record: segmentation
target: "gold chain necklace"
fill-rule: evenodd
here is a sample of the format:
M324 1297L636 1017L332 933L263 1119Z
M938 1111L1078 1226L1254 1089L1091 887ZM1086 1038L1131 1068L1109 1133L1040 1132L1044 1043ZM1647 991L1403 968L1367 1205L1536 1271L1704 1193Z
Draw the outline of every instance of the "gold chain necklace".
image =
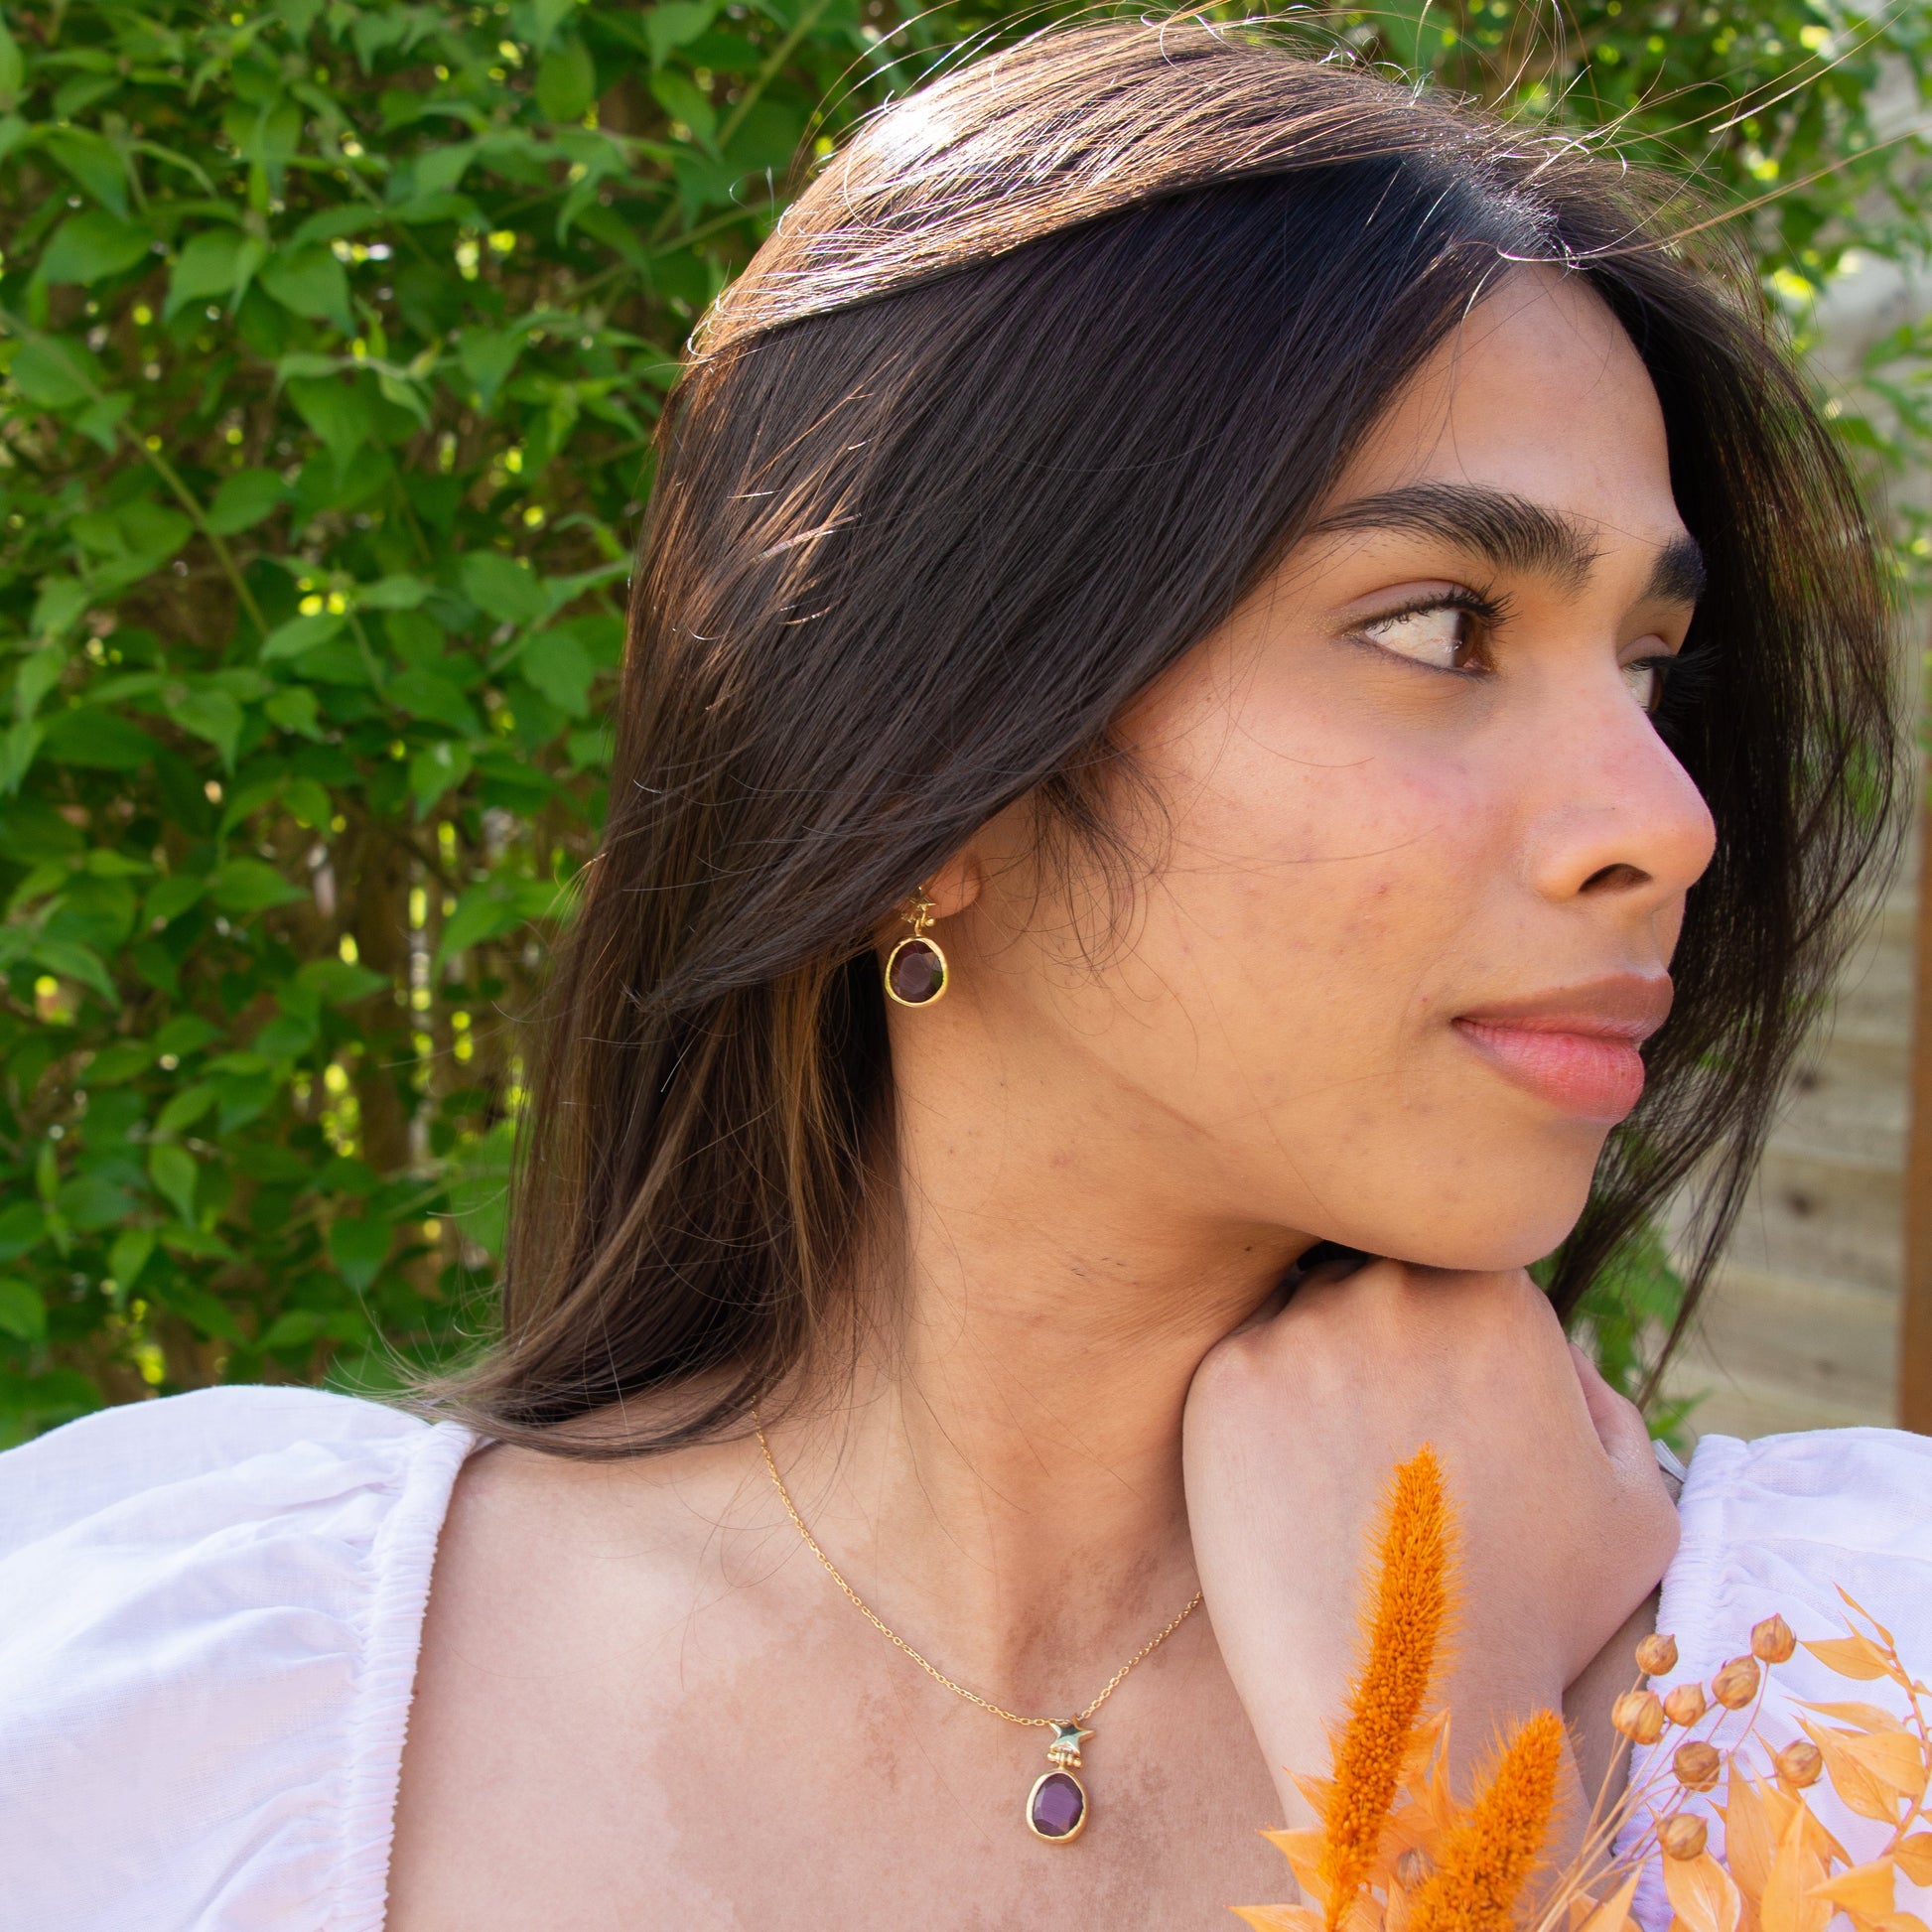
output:
M778 1469L757 1413L753 1424L767 1471L789 1518L807 1547L861 1615L924 1672L958 1697L1013 1725L1051 1729L1056 1733L1046 1752L1051 1769L1036 1778L1029 1794L1025 1815L1029 1831L1046 1843L1065 1844L1080 1834L1091 1810L1084 1786L1072 1773L1082 1766L1081 1744L1096 1733L1083 1726L1139 1664L1161 1646L1204 1601L1199 1589L1175 1616L1115 1672L1097 1696L1069 1721L1014 1713L958 1683L888 1626L851 1586L813 1536L798 1511Z

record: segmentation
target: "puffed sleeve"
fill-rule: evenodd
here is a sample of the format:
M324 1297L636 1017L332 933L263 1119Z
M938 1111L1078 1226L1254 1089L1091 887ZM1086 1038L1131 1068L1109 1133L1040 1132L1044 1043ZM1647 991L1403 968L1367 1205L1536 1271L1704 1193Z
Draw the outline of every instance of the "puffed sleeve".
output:
M380 1932L401 1749L435 1546L456 1475L475 1439L456 1425L433 1425L369 1402L298 1389L228 1388L102 1411L0 1457L0 1926L49 1932Z
M1752 1626L1776 1612L1801 1641L1794 1656L1771 1671L1754 1731L1772 1751L1804 1736L1805 1703L1886 1700L1886 1686L1835 1677L1801 1643L1846 1634L1844 1589L1892 1633L1905 1666L1922 1680L1932 1679L1932 1438L1879 1429L1855 1428L1771 1437L1748 1442L1714 1435L1699 1442L1681 1500L1682 1543L1663 1585L1657 1627L1678 1640L1679 1664L1655 1689L1711 1680L1725 1661L1748 1651ZM1858 1862L1874 1856L1888 1835L1883 1826L1849 1811L1826 1782L1808 1793L1812 1810ZM1668 1728L1660 1742L1634 1756L1632 1785L1674 1793L1670 1758L1683 1733ZM1646 1927L1667 1928L1672 1916L1654 1863L1638 1892L1637 1911ZM1932 1889L1900 1884L1896 1907L1932 1919ZM1722 1850L1722 1788L1697 1802L1709 1822L1712 1848ZM1718 1740L1726 1744L1743 1724L1733 1716Z

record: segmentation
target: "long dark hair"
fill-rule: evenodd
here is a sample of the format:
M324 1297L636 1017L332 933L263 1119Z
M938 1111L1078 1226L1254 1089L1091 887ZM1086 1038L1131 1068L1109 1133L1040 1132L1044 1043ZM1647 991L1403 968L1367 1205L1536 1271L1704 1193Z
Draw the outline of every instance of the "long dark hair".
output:
M1671 1022L1651 1044L1646 1098L1610 1145L1551 1286L1565 1311L1694 1171L1705 1188L1697 1286L1734 1217L1785 1070L1842 950L1848 893L1885 828L1893 767L1886 613L1872 536L1837 449L1771 339L1750 274L1719 245L1673 245L1673 196L1573 141L1496 123L1340 63L1301 58L1265 37L1190 22L1078 27L963 68L875 117L818 175L704 324L665 413L623 676L609 823L557 980L521 1146L499 1344L442 1396L495 1437L602 1455L668 1447L730 1428L851 1316L858 1247L891 1204L891 1065L873 937L900 902L996 811L1032 793L1044 831L1120 868L1113 719L1229 613L1292 544L1365 431L1481 293L1518 261L1554 262L1587 279L1630 332L1663 403L1677 502L1710 570L1692 640L1709 668L1703 698L1661 725L1717 817L1718 858L1690 897ZM617 1431L560 1428L629 1396L691 1390Z

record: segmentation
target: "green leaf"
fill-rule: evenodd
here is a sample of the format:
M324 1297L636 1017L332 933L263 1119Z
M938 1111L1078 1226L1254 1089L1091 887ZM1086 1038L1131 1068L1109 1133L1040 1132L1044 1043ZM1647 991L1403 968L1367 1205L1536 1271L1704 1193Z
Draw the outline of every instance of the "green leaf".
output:
M317 1029L312 1020L285 1014L271 1019L257 1033L252 1043L256 1050L272 1059L295 1059L309 1051L316 1042Z
M345 335L353 332L347 277L343 264L327 246L314 246L275 255L261 267L256 278L264 291L296 315L330 321Z
M497 392L508 377L523 347L524 336L520 330L473 328L462 332L457 345L459 363L476 388L482 407L486 413L492 410Z
M157 1052L182 1057L201 1050L220 1036L217 1030L200 1016L192 1013L181 1013L168 1020L153 1036Z
M597 97L595 63L582 41L572 36L553 45L540 59L535 87L537 102L544 115L552 121L578 121Z
M570 717L582 717L589 712L588 694L599 667L578 637L568 630L538 632L530 637L517 658L518 670L531 685Z
M242 707L224 691L204 689L190 692L169 707L169 715L184 729L213 745L219 754L224 768L233 771L236 747L245 719Z
M24 66L18 45L6 28L4 20L0 20L0 112L10 112L18 100L24 77Z
M508 1119L500 1121L453 1161L446 1183L453 1213L464 1236L497 1260L503 1253L514 1143L514 1123Z
M202 898L208 883L204 876L185 874L163 878L150 890L143 910L148 922L170 923ZM159 1050L170 1050L164 1046Z
M155 1123L155 1135L161 1138L174 1137L205 1116L216 1103L218 1097L212 1084L202 1082L188 1087L173 1097L162 1110Z
M325 1004L345 1005L368 997L390 984L385 977L359 965L339 959L324 958L307 961L297 974L297 984Z
M292 378L286 385L290 400L304 420L329 449L340 474L372 433L373 420L370 400L364 389L337 377Z
M157 1297L161 1304L180 1315L205 1336L234 1344L244 1343L246 1338L238 1322L217 1298L178 1276L160 1290Z
M309 895L286 880L273 866L256 858L242 857L229 860L216 871L211 880L212 902L224 913L243 915L308 898Z
M649 8L644 16L649 57L654 66L662 66L673 51L694 41L710 27L717 9L706 0L669 0L669 4L662 4Z
M0 794L11 795L18 791L21 782L32 765L44 738L43 728L38 723L22 720L14 723L0 738Z
M701 143L709 144L715 137L717 125L716 111L709 98L688 75L675 69L661 69L652 73L649 80L650 91L667 113L675 120L683 122Z
M465 594L489 620L504 620L521 624L530 622L546 615L550 604L543 585L525 563L491 550L468 553L461 562L461 577Z
M147 763L156 751L155 742L128 719L82 704L48 716L44 724L44 751L62 762L98 770L131 771Z
M86 1069L86 1081L89 1089L119 1084L146 1070L156 1058L155 1048L146 1040L116 1040L95 1052Z
M156 1245L156 1235L152 1229L144 1227L131 1227L122 1230L111 1245L107 1260L108 1276L124 1291L134 1287L152 1254Z
M553 889L534 881L514 882L492 877L465 891L446 922L435 959L439 969L452 956L511 930L530 919L544 916L554 897Z
M83 127L74 126L55 130L43 136L43 146L79 185L116 215L126 218L128 207L126 165L117 150L99 134Z
M313 689L297 686L275 692L264 702L264 712L272 722L283 730L313 739L324 736L319 727L319 701ZM326 824L331 814L326 793L323 793L320 809L297 815L303 823L314 829Z
M43 1209L29 1202L17 1201L0 1209L0 1261L11 1260L39 1245L46 1235L46 1223Z
M217 489L207 514L207 526L216 534L225 536L239 533L263 521L287 500L288 489L280 475L265 469L244 469L225 478Z
M187 303L214 300L237 304L267 252L261 242L237 229L221 228L196 234L183 246L172 268L163 316L170 319Z
M93 948L80 941L57 938L44 934L32 944L29 956L52 973L70 979L96 992L111 1006L119 1006L118 993L102 961Z
M13 699L16 716L21 720L31 719L38 710L43 698L58 684L69 661L69 651L57 645L51 645L32 652L20 662L15 675Z
M116 1224L134 1209L134 1200L106 1174L98 1172L81 1173L60 1188L57 1198L58 1210L72 1228L88 1231Z
M53 410L69 409L98 394L96 367L91 357L75 344L44 336L31 337L15 356L6 372L28 402Z
M40 1293L26 1280L8 1277L0 1279L0 1330L22 1340L32 1342L44 1339L47 1331L47 1311Z
M460 689L447 678L431 671L413 667L402 670L387 682L388 698L412 717L443 724L465 736L481 736L482 724Z
M407 611L418 608L431 593L431 586L419 579L405 574L397 574L357 587L355 601L358 608L386 611Z
M344 1280L358 1293L365 1292L373 1282L388 1254L393 1230L387 1221L376 1218L353 1218L345 1216L336 1220L329 1232L328 1243L330 1254Z
M283 1312L264 1332L257 1344L265 1353L307 1347L325 1333L329 1318L318 1311L296 1310Z
M259 651L263 662L301 657L334 639L345 626L345 619L339 614L320 613L312 616L299 617L282 623L265 638Z
M466 747L445 740L419 750L410 760L409 787L416 804L416 815L419 820L425 817L443 795L466 780L474 769L474 757Z
M69 216L56 229L41 257L38 270L48 283L91 284L132 268L149 256L152 237L147 230L103 211L93 210Z
M193 1155L175 1142L152 1144L148 1157L148 1175L155 1189L175 1210L180 1220L192 1226L195 1221L194 1207L199 1169Z
M528 0L529 38L540 52L548 48L553 40L558 28L575 10L576 0Z

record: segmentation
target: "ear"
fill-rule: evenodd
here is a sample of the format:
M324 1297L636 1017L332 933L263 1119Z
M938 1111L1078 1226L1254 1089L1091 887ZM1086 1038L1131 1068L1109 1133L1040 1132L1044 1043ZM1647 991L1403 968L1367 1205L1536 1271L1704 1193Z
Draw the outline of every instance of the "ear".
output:
M958 853L924 883L927 897L931 900L934 920L943 920L964 911L978 899L984 887L984 868L976 852L969 846Z

